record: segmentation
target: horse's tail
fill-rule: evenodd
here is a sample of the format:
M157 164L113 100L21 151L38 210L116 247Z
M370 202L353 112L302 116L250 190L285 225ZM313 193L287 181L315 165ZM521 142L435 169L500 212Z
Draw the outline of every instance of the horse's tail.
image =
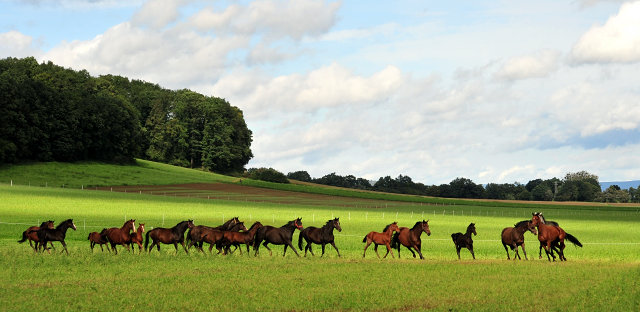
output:
M392 237L390 246L392 249L397 248L399 249L399 233L397 232L395 233L394 233L393 237Z
M187 236L186 239L185 243L188 245L190 244L191 240L191 230L193 229L189 229L186 235Z
M91 240L91 232L88 236L87 240Z
M149 231L148 231L145 236L146 236L144 247L144 250L147 251L149 242L149 236L150 234L153 230Z
M22 239L18 241L18 243L22 243L26 241L28 239L27 236L27 231L24 231L22 234Z
M579 241L577 238L572 235L568 233L566 233L566 239L568 240L575 245L580 247L584 247L583 246Z
M366 235L364 236L366 237L364 237L362 242L365 243L367 242L367 238L368 234Z
M304 230L302 232L301 231L299 235L298 244L299 250L303 251L303 242L302 244L303 240Z

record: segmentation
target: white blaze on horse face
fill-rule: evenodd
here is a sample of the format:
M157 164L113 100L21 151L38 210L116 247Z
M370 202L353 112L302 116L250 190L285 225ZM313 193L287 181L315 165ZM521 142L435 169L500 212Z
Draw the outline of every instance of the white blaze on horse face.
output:
M133 221L133 233L136 233L135 221Z

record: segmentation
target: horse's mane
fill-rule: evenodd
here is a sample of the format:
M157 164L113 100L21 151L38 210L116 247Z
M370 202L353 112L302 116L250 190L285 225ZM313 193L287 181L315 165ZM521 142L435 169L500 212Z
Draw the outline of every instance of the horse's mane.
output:
M231 222L235 220L237 224L239 221L238 217L234 217L230 219L221 225L221 227L228 227L228 226Z
M41 222L43 223L40 225L40 228L44 228L48 226L46 225L50 222L54 222L50 220L48 221Z
M258 221L254 222L248 230L249 231L254 228L259 224L262 224Z
M515 224L514 227L519 227L526 223L530 222L530 220L525 220L521 221Z
M417 222L416 222L412 229L415 229L422 226L423 223L427 223L423 221L419 221Z
M397 222L398 221L394 222L388 225L384 228L383 232L386 232L390 226L394 225L392 224L397 224Z
M56 225L56 229L58 229L58 230L62 228L62 226L70 222L72 223L72 219L68 219L62 222L57 226Z

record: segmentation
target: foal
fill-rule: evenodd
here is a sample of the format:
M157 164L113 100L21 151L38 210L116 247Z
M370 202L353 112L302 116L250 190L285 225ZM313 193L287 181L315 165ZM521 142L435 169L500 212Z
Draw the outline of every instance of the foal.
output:
M456 249L459 258L460 260L460 250L463 248L467 248L475 259L473 248L473 242L471 234L477 235L474 222L467 227L466 233L464 235L460 232L452 234L451 236L455 245Z
M514 261L516 258L521 259L518 252L518 247L521 246L526 260L528 260L525 249L524 234L527 231L529 231L535 235L537 235L537 231L533 223L529 220L524 220L516 223L514 227L508 227L503 229L501 237L502 237L502 243L507 253L508 259L509 261L510 257L509 252L507 246L511 247L511 250L515 250Z
M390 246L391 239L392 233L400 231L397 225L397 221L393 223L388 225L383 231L383 233L373 231L369 233L365 236L363 240L366 244L364 249L363 258L365 257L367 249L371 243L375 244L374 250L380 259L377 249L379 245L385 245L387 248L387 252L384 257L385 259L390 251L394 259L394 256Z
M129 245L132 246L134 245L132 244L137 244L139 247L139 253L141 253L143 249L143 240L144 242L143 235L142 235L145 231L145 223L140 223L136 232L132 235L130 237ZM132 249L131 247L133 253L134 252L133 246Z
M107 236L108 229L104 228L100 233L96 232L91 232L88 237L89 242L90 240L90 246L93 253L94 245L99 244L101 248L101 251L104 251L102 244L103 246L103 244L107 246L107 250L110 252L108 239Z

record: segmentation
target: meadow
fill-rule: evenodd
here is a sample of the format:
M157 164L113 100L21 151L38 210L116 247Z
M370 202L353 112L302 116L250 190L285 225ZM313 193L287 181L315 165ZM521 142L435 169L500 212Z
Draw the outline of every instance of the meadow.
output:
M530 219L530 208L495 208L482 211L473 206L439 207L419 207L412 203L399 203L388 210L365 208L288 204L179 197L87 190L0 185L0 255L4 264L0 269L0 303L4 308L21 310L42 309L104 310L138 308L145 310L220 310L224 309L273 310L489 310L638 310L640 305L637 283L640 277L638 211L545 210L548 219L558 221L565 230L580 239L584 248L567 245L566 254L569 261L552 263L538 259L537 239L526 233L529 261L507 261L505 252L499 240L501 229L521 220ZM279 226L297 217L302 217L304 226L321 226L332 217L339 217L344 231L336 234L336 243L343 257L339 258L331 246L323 259L319 257L320 247L315 245L316 257L297 258L290 250L283 259L281 246L273 246L273 258L263 247L257 257L235 253L229 256L179 252L176 257L173 246L163 245L160 253L141 254L124 252L117 256L96 249L92 254L86 239L89 232L108 227L119 227L129 218L145 223L148 230L158 226L170 227L183 220L194 219L196 224L217 225L234 215L249 224L257 220L267 225ZM362 237L371 230L380 231L387 224L397 220L401 226L410 227L424 216L429 220L432 236L422 235L425 261L412 258L407 250L402 250L402 258L377 259L371 247L362 259ZM58 253L36 255L27 244L15 243L27 227L49 219L59 222L72 217L78 229L67 234L70 256ZM458 260L449 234L465 230L470 222L476 222L478 235L474 237L476 260L465 249L461 252L462 260ZM297 232L293 241L297 246Z

